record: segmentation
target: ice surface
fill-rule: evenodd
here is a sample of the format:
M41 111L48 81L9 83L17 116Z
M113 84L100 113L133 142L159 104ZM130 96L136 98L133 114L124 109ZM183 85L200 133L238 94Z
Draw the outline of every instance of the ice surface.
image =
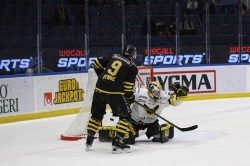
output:
M183 132L175 129L175 137L164 144L152 142L145 137L144 135L137 139L135 145L131 145L131 153L123 154L111 154L111 143L106 143L95 140L93 145L88 152L85 149L85 140L75 141L64 141L60 140L60 135L65 132L76 116L74 115L59 117L7 124L0 125L0 166L112 166L173 166L245 166L250 165L250 98L238 98L236 99L223 99L200 101L185 102L180 107L169 107L164 110L161 116L180 127L187 127L198 124L199 128L193 131ZM165 123L161 119L159 123Z

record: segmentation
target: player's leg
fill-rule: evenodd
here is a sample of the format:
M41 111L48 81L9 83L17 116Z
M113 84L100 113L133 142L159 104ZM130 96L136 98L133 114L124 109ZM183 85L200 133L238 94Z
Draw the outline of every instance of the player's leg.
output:
M95 91L93 97L92 105L91 110L91 114L92 114L88 122L87 129L88 137L87 135L86 144L87 148L92 146L94 138L94 136L96 133L100 125L104 115L106 112L106 104L104 100L102 99L106 96L104 94L97 91Z
M127 138L129 138L129 132L131 131L133 135L136 135L136 133L130 121L131 121L130 113L131 113L130 105L128 103L126 99L123 95L109 95L108 99L109 101L108 102L112 110L113 116L118 117L119 117L119 120L116 125L116 135L114 139L113 137L112 145L113 149L113 153L122 153L123 151L128 152L130 152L130 146L129 146L124 143L124 139Z

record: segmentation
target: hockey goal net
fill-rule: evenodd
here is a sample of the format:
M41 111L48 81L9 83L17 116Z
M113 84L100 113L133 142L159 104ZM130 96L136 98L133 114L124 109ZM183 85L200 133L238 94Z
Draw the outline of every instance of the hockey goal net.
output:
M61 140L75 141L84 138L86 138L87 130L86 131L88 121L91 115L90 110L91 110L92 98L95 86L97 80L97 76L94 70L95 69L89 69L88 72L88 78L87 89L84 102L83 101L83 105L80 110L76 117L65 133L61 135ZM135 87L136 88L147 88L148 84L153 80L153 69L152 67L144 66L139 66L138 69L138 75L136 76ZM115 126L118 120L118 118L112 116L112 109L111 111L108 105L107 106L106 113L102 121L102 126ZM97 139L98 135L98 131L95 136Z

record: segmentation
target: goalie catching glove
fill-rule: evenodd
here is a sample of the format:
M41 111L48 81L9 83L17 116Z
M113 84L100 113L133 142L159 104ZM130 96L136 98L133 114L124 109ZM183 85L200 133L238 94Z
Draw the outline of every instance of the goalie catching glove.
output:
M129 96L124 95L126 96L125 97L130 105L134 103L135 97L133 93Z
M188 95L189 89L187 86L180 86L180 87L177 91L176 96L179 97L186 97Z

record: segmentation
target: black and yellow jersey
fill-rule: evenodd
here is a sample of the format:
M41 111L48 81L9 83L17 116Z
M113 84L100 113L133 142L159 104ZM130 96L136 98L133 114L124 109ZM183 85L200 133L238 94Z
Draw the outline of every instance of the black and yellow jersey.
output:
M128 95L132 93L133 88L138 70L136 66L133 61L119 54L113 54L113 55L106 57L101 58L97 58L92 64L92 66L97 74L98 78L95 89L101 92L111 94L124 94Z

